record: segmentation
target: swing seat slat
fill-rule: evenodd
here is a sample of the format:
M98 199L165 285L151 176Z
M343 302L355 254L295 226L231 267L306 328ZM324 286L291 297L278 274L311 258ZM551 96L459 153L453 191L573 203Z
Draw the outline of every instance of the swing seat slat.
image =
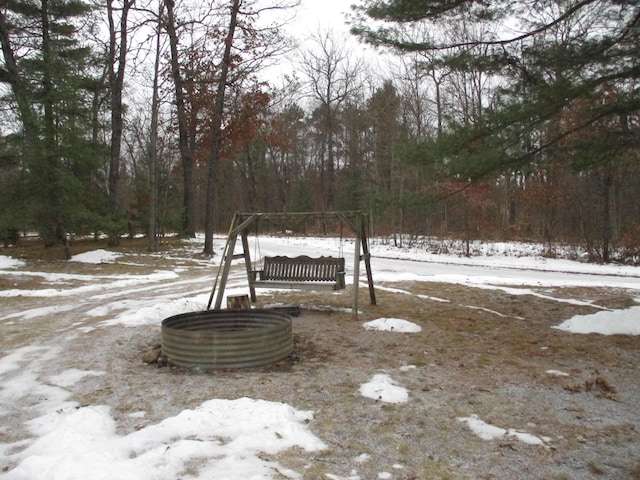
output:
M253 271L251 277L253 288L283 288L319 290L337 290L345 288L345 259L325 256L319 257L300 256L296 257L276 256L272 257L265 257L262 270Z

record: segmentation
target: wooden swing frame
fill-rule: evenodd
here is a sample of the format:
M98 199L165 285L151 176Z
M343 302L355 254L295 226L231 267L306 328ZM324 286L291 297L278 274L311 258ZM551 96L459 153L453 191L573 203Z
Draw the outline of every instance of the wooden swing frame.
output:
M216 291L216 287L219 278L219 286L213 310L220 310L231 266L233 260L244 258L249 287L251 302L256 302L256 287L265 287L264 282L260 283L252 266L248 237L251 229L255 227L260 220L276 220L282 222L293 219L316 219L337 218L347 226L355 236L355 245L353 273L352 312L357 315L360 268L360 263L364 261L368 284L370 300L372 305L376 305L376 300L370 260L371 256L369 246L367 233L368 221L368 215L359 211L341 212L328 212L267 213L236 213L233 217L217 277L209 300L208 309L209 309ZM284 282L287 286L304 288L304 282L297 279L291 279L291 281ZM234 254L238 236L241 236L242 253ZM272 288L280 288L276 286Z

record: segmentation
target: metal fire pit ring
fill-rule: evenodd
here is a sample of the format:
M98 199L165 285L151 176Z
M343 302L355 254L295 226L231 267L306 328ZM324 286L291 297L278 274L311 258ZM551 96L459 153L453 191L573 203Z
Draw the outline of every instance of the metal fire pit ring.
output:
M283 313L269 310L249 309L247 310L212 310L180 314L163 319L161 329L161 342L162 354L174 365L184 367L195 367L204 369L227 368L242 368L264 366L278 361L288 356L293 351L292 328L291 316Z

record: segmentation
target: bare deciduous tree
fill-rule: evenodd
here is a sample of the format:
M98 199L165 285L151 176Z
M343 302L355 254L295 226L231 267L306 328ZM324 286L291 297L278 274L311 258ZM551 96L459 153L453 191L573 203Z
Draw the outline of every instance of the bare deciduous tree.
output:
M123 0L121 7L114 7L114 0L107 0L108 26L109 24L108 79L110 96L111 126L109 177L108 183L111 215L113 224L109 236L109 243L113 245L118 243L119 233L118 225L120 220L119 192L122 142L124 123L124 117L123 92L128 49L128 39L129 33L128 16L136 0ZM118 19L116 12L120 15Z
M336 144L337 114L342 105L361 88L361 76L363 68L363 63L361 59L354 58L348 46L342 41L336 38L331 30L317 32L311 39L311 46L302 53L300 64L302 73L306 76L310 95L319 105L323 123L322 142L320 153L320 170L321 188L325 193L323 209L330 210L333 206L336 196Z

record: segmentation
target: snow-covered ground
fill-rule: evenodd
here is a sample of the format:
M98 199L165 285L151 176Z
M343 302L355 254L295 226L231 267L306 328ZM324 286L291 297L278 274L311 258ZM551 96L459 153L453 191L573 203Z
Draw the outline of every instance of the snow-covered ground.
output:
M131 419L140 419L140 428L126 435L119 433L109 405L79 405L71 399L70 387L87 377L104 375L102 371L71 369L43 378L37 366L64 353L55 345L39 343L21 345L0 354L0 419L20 406L29 415L20 442L0 443L0 468L9 465L0 478L33 480L82 479L238 479L303 478L303 474L261 458L260 452L274 453L294 447L314 452L327 446L309 430L314 412L297 410L295 406L258 399L211 400L150 426L143 422L145 411L130 413ZM0 290L0 304L17 297L47 298L49 305L21 310L1 309L0 329L15 322L25 322L73 307L90 297L94 306L86 312L87 321L74 326L80 333L112 326L158 325L161 318L205 308L213 276L209 270L206 275L182 280L180 274L188 265L144 275L57 274L27 270L22 262L0 254L0 274L8 278L29 276L40 280L38 288L28 290L17 288ZM371 244L374 281L386 283L384 288L400 292L389 285L395 281L448 282L478 288L499 290L514 295L534 295L562 302L599 307L592 302L554 297L543 289L561 286L608 287L624 290L640 302L640 268L589 264L542 258L514 244L492 246L490 255L467 257L431 254L417 249L401 249L382 244ZM355 254L352 240L287 237L266 237L251 245L253 257L275 254L343 255L352 266ZM578 335L586 333L640 335L640 305L615 312L602 307L596 314L575 316L554 327ZM359 394L396 405L409 401L408 391L387 374L378 374L360 386ZM474 416L458 418L482 439L511 436L527 444L544 444L546 440L505 426L494 426ZM362 324L362 329L391 331L401 335L412 335L421 328L404 318L383 318ZM72 262L97 263L119 262L119 256L113 252L98 250L73 257ZM246 282L239 267L231 277L226 294L246 293ZM394 478L392 472L380 472L377 478ZM0 439L10 433L0 422ZM90 317L109 317L96 325ZM192 253L200 251L200 244L194 241ZM60 302L51 305L52 298L60 298ZM329 473L326 478L342 478ZM350 479L360 478L355 471ZM565 375L560 371L549 374Z

